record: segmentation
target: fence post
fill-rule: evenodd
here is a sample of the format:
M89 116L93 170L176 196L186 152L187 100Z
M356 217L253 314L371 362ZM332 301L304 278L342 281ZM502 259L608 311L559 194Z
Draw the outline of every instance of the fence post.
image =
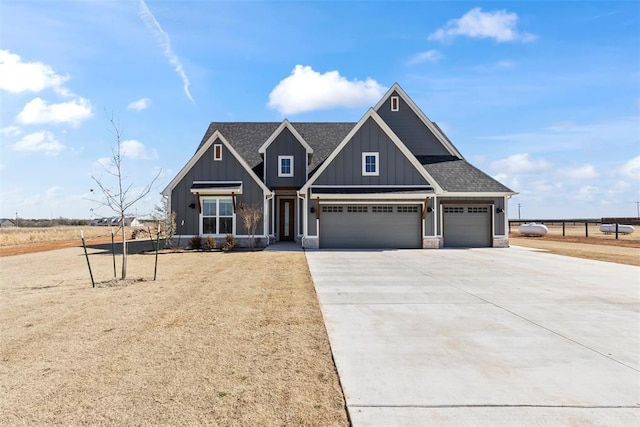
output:
M562 234L564 238L565 235L565 221L563 221L562 224Z
M619 225L617 222L615 225L615 239L618 240L619 232Z
M589 238L588 237L588 222L585 222L585 237Z

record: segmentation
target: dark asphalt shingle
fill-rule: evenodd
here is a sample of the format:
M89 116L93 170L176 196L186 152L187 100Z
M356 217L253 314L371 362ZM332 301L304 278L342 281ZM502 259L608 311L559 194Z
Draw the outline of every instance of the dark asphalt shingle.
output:
M418 160L439 185L444 190L450 192L493 192L504 193L513 191L501 183L469 163L465 159L460 159L454 156L417 156Z

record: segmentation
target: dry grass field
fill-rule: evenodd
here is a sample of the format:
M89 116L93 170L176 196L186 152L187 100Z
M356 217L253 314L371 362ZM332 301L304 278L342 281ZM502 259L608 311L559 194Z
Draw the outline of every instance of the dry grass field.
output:
M108 286L113 274L111 257L93 248L90 253L94 277L102 283L93 290L81 247L66 249L0 258L1 277L0 314L0 425L203 425L348 425L343 398L304 253L273 252L197 253L169 253L160 255L157 281L152 281L154 255L147 254L129 256L129 277L136 279L125 286Z
M562 234L562 225L546 224L549 231L547 235L542 237L526 237L519 234L517 226L513 226L510 235L510 244L543 249L555 254L640 266L640 229L629 235L619 234L617 241L614 234L606 234L599 231L599 225L595 224L589 225L587 238L584 224L571 225L565 224L565 235Z

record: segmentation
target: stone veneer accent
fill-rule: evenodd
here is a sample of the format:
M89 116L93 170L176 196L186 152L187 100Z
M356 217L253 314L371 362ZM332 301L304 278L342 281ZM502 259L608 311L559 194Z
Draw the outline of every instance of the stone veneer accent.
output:
M302 247L306 249L319 249L319 238L315 236L308 236L302 238Z
M509 238L505 236L494 236L493 241L493 247L500 248L508 248L509 246Z
M422 246L423 249L438 249L442 247L442 240L438 237L433 236L429 237L423 237Z

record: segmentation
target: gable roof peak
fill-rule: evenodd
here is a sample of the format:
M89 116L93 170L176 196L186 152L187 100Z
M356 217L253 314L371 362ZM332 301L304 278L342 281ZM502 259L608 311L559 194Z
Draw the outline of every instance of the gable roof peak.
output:
M267 149L269 146L286 127L289 130L305 149L308 154L312 154L314 151L310 146L295 128L289 121L285 118L281 123L265 142L261 146L258 151L259 154L265 154Z

